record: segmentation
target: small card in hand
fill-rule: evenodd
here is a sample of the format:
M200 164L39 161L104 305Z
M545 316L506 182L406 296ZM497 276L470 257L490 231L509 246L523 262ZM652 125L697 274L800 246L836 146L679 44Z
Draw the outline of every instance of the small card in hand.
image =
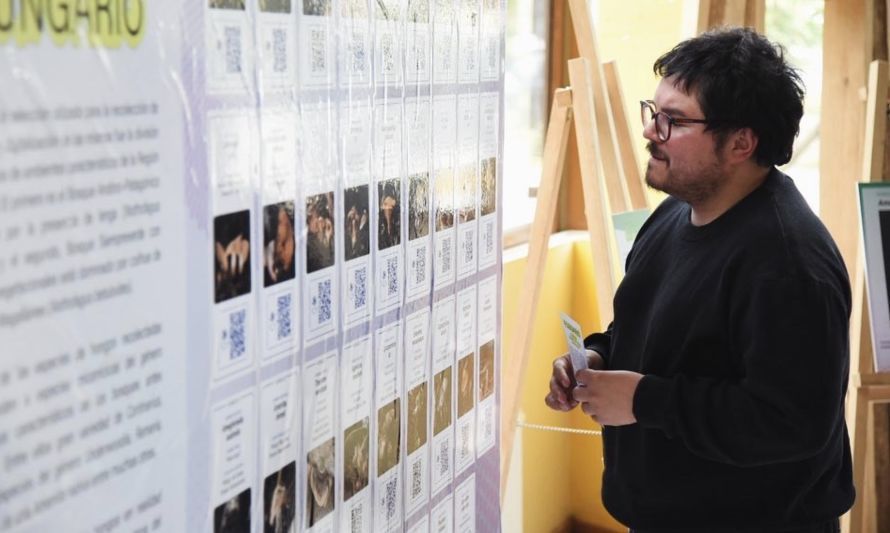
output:
M564 313L560 313L563 329L565 333L569 349L570 356L574 372L587 368L587 360L581 328L576 321Z

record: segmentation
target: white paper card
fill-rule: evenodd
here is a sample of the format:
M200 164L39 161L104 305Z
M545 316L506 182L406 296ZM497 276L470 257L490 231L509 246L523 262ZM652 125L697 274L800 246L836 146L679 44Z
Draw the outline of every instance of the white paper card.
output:
M396 322L377 331L375 336L376 370L376 420L375 505L374 532L388 532L400 530L403 518L402 507L401 463L402 427L402 359L402 343L400 322Z
M372 507L371 490L369 485L371 457L371 418L373 375L372 350L370 336L365 336L344 346L341 365L341 391L342 475L343 483L341 515L341 522L343 529L357 533L371 531Z
M569 350L571 361L575 372L587 368L587 360L581 327L574 319L564 313L560 313L563 330L565 334Z
M333 352L325 354L306 364L303 383L303 441L306 502L304 524L309 532L328 533L336 532L335 513L336 473L335 436L337 405L337 353Z

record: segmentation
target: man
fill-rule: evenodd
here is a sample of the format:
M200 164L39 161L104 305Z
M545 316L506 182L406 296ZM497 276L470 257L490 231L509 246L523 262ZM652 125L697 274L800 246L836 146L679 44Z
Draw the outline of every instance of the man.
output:
M851 460L844 418L844 401L849 367L848 328L851 298L845 266L831 237L788 178L774 167L789 161L802 112L803 92L798 74L784 61L781 49L749 29L723 29L684 42L657 60L653 70L662 77L652 101L641 102L650 158L645 177L650 186L669 194L641 229L626 263L626 275L614 297L614 319L606 331L585 338L589 368L574 373L567 355L555 360L546 405L563 412L578 406L604 426L604 467L602 498L609 513L636 532L838 532L838 519L853 503Z

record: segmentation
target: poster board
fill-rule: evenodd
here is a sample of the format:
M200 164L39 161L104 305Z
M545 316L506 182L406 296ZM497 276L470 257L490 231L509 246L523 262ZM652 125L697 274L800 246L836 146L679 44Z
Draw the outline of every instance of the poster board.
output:
M874 359L874 368L876 372L890 372L890 296L888 292L890 285L888 278L890 274L890 182L858 183L861 215L861 223L864 246L866 282Z
M375 4L362 0L128 0L82 11L23 1L0 3L0 267L0 340L6 348L0 366L0 471L0 531L108 530L183 531L414 531L440 523L477 531L499 531L498 383L501 271L500 238L500 165L489 165L487 181L469 180L466 209L484 216L487 239L471 238L473 265L438 281L434 205L455 211L454 196L437 198L435 163L455 167L460 147L466 163L502 159L504 2L397 0ZM450 346L454 349L458 325L470 333L467 399L480 408L466 410L460 465L439 487L433 484L435 308L450 301ZM458 125L458 95L471 95L475 110L483 94L489 121L467 120L477 130L459 147L456 134L439 153L434 112L449 112L448 123ZM458 28L471 28L472 39L458 43ZM456 295L467 304L461 317L453 304ZM455 446L439 459L455 465ZM458 373L457 353L443 363ZM450 59L434 54L444 40ZM455 105L436 108L434 97Z

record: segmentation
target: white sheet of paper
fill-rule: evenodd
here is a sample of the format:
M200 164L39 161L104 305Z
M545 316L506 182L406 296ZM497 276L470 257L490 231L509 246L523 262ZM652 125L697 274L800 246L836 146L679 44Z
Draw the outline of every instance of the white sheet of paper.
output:
M569 316L564 313L560 313L563 329L568 343L570 356L575 373L576 371L587 368L587 361L581 328L578 323Z

